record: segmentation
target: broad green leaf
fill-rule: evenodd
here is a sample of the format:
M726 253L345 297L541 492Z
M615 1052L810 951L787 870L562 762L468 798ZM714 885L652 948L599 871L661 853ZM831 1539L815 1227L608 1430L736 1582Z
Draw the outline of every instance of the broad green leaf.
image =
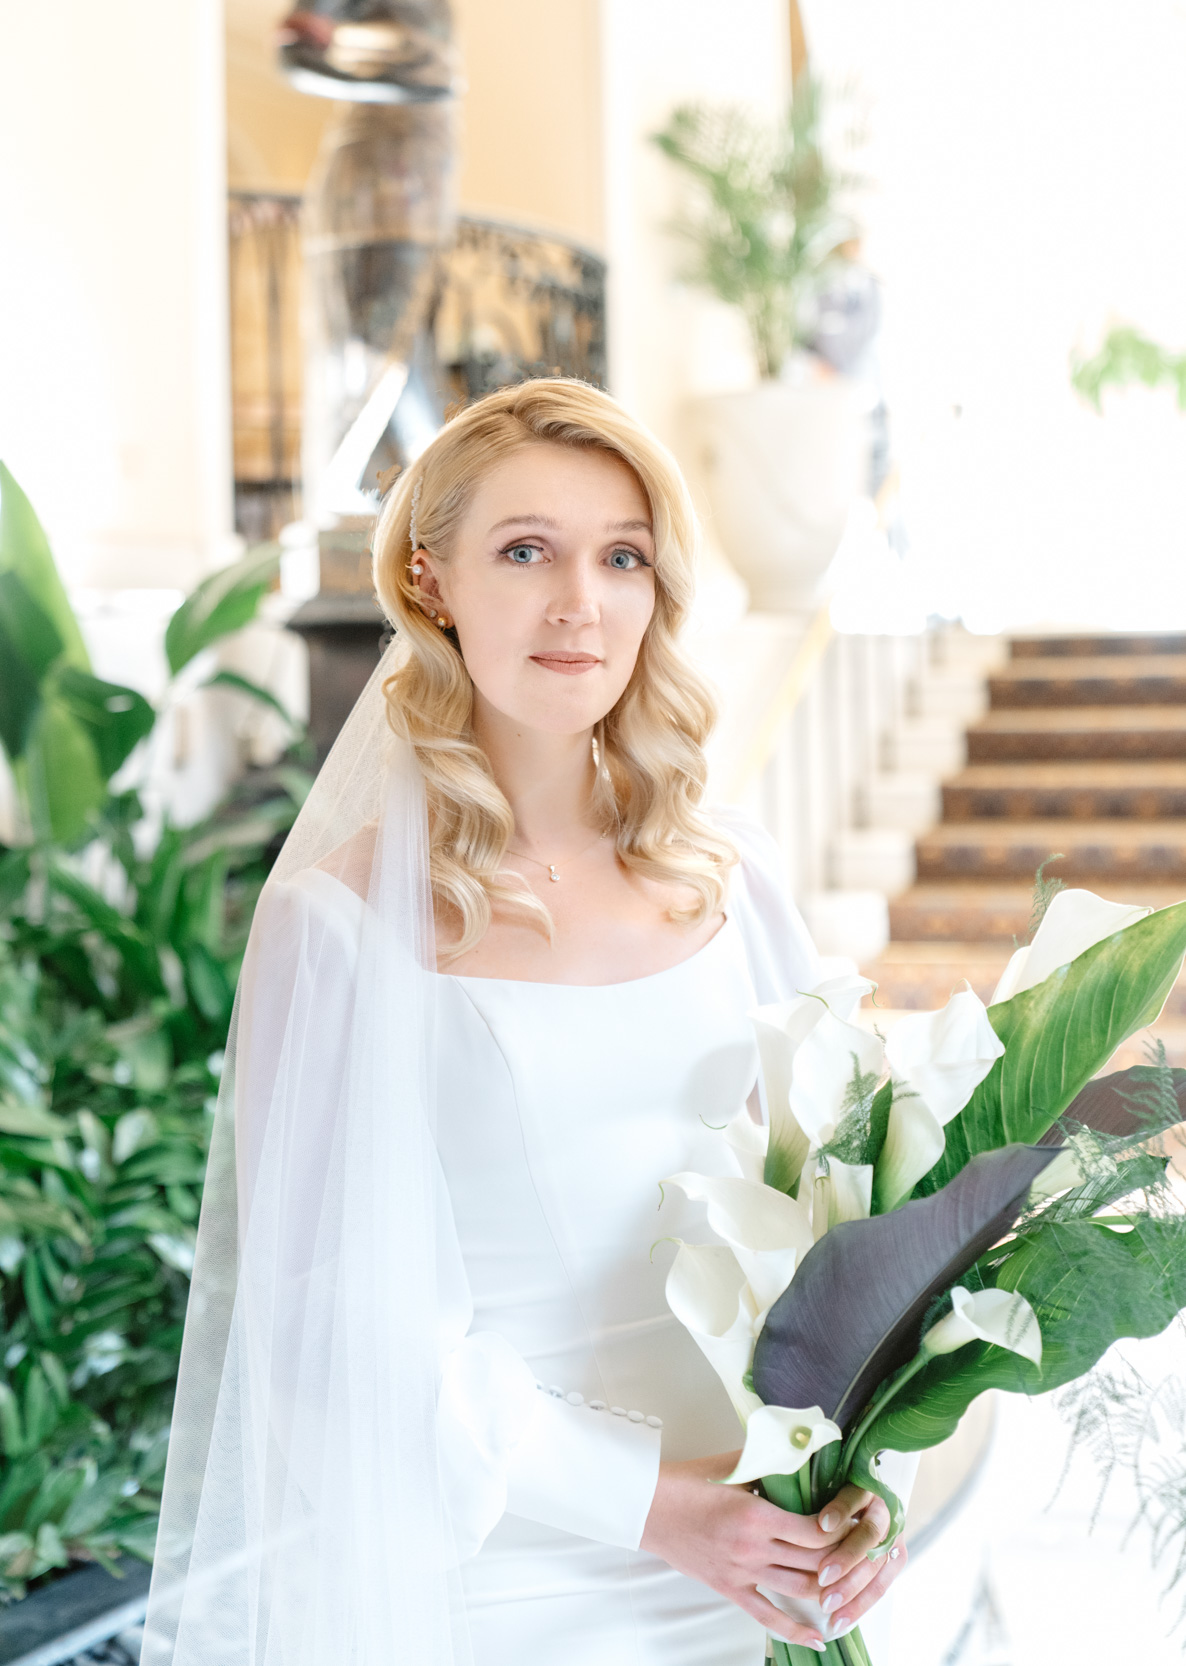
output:
M1186 947L1186 902L1152 914L1099 943L1031 989L989 1009L989 1017L1006 1050L964 1108L946 1127L945 1153L915 1189L915 1196L926 1196L946 1184L974 1154L1008 1144L1037 1142L1125 1039L1156 1019L1180 970Z
M19 1136L54 1138L63 1135L68 1126L62 1118L54 1115L35 1105L18 1102L5 1097L0 1097L0 1133Z
M63 649L62 639L48 615L37 605L15 572L0 570L0 663L5 668L0 681L0 743L11 760L22 756L42 699L42 683L50 666Z
M90 670L90 661L79 626L60 579L46 536L28 499L4 464L0 461L0 573L10 572L15 574L30 597L51 622L60 640L65 661L82 670Z
M874 1421L861 1445L865 1455L886 1448L903 1452L928 1448L950 1435L973 1400L990 1388L1037 1395L1060 1387L1087 1373L1112 1344L1122 1337L1150 1337L1163 1331L1186 1304L1186 1219L1153 1219L1145 1217L1128 1231L1093 1219L1046 1225L1021 1241L997 1271L998 1286L1021 1292L1037 1313L1044 1343L1040 1368L1009 1350L978 1342L930 1361Z
M107 779L114 775L138 743L150 733L156 721L156 714L150 703L135 690L105 681L72 667L65 667L54 679L55 691L66 709L86 731L95 750L103 777Z
M69 848L78 843L107 793L96 751L86 731L59 699L49 698L40 707L27 742L24 762L30 811L34 828L40 837Z
M787 1289L773 1304L754 1349L753 1388L765 1403L794 1407L817 1405L847 1431L881 1382L916 1354L921 1326L929 1308L1014 1224L1036 1176L1055 1158L1054 1150L1012 1146L979 1156L940 1193L881 1216L843 1223L830 1230L807 1252Z
M280 548L279 544L265 544L251 551L239 561L217 571L201 582L173 614L165 633L165 649L171 672L175 675L202 650L251 621L279 566Z
M207 680L203 687L225 687L244 695L268 707L290 725L295 726L295 721L282 702L269 690L245 676L233 671L224 669L219 671Z

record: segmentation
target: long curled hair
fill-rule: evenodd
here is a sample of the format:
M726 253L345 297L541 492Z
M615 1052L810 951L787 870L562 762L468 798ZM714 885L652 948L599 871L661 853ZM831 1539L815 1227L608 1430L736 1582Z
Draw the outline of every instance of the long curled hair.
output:
M547 909L503 862L514 828L513 813L472 733L473 686L455 639L424 618L410 570L413 503L417 544L445 562L478 482L494 467L525 447L542 444L601 451L624 462L637 478L650 506L655 550L655 605L627 688L595 728L597 808L625 866L641 875L692 892L691 905L669 909L669 918L692 926L722 907L725 875L738 854L698 810L707 774L703 747L716 715L713 694L676 641L692 600L697 523L684 481L671 455L610 396L576 379L540 378L496 391L455 415L388 493L374 536L374 578L379 599L405 645L404 659L384 685L390 725L412 745L425 779L429 820L431 881L434 897L457 914L461 930L450 952L455 958L479 942L490 923L495 902L525 911L550 933Z

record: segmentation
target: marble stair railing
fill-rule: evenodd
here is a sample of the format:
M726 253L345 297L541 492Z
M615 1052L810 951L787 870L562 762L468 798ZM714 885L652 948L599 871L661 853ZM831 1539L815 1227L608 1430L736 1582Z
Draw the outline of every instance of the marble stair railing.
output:
M699 649L700 658L721 692L722 715L709 749L710 795L750 809L772 831L784 854L788 881L823 952L866 962L881 953L889 936L889 900L911 887L915 877L915 840L938 816L941 780L963 764L963 728L983 710L985 672L1004 652L1000 642L944 624L910 636L846 634L833 629L826 607L811 617L751 612Z

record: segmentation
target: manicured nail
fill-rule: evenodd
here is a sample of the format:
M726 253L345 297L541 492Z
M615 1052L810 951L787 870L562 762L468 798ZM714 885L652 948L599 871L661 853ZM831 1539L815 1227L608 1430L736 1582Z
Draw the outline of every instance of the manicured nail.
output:
M889 1553L890 1560L898 1560L900 1553L899 1549L895 1547Z
M821 1587L831 1584L840 1577L841 1571L838 1564L828 1564L821 1572L819 1576L819 1583Z
M826 1644L821 1640L810 1640L806 1645L821 1654L826 1653Z
M830 1613L841 1606L844 1599L841 1593L837 1592L832 1592L823 1598L821 1605L825 1613Z
M819 1524L822 1530L826 1532L832 1531L839 1523L841 1518L838 1512L832 1511L828 1511L819 1517Z

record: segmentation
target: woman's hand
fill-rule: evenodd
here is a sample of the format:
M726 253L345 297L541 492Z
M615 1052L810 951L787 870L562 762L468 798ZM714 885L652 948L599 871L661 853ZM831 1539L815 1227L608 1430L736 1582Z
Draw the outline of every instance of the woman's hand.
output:
M905 1547L872 1562L866 1553L883 1540L890 1522L882 1500L855 1487L845 1487L818 1517L792 1514L753 1494L747 1486L722 1486L718 1484L736 1466L737 1452L683 1462L664 1462L642 1539L642 1548L730 1599L780 1639L822 1652L826 1644L817 1629L797 1624L758 1592L757 1585L786 1596L823 1602L838 1626L856 1621L877 1601L905 1566Z

